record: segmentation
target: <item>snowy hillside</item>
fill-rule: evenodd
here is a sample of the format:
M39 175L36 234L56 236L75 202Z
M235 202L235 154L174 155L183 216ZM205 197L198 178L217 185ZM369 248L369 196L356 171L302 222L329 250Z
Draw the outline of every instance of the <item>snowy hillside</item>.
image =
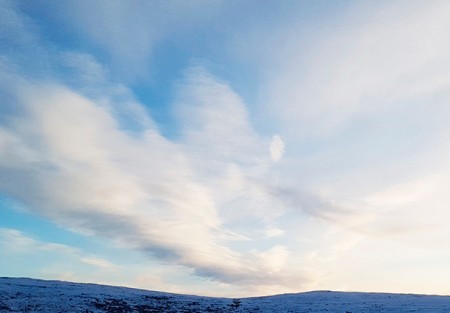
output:
M366 312L450 312L450 297L398 294L362 293L352 293L321 291L263 297L238 299L216 298L181 295L135 289L89 284L85 284L55 281L47 281L24 278L0 278L0 312L61 312L100 313L104 312L119 313L133 312L140 313L173 312L187 313L192 312L256 312L343 312L361 313Z

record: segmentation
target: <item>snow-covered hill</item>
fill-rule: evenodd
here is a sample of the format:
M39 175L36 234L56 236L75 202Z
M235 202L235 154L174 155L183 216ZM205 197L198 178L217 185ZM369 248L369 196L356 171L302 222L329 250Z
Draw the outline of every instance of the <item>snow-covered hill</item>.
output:
M175 312L183 313L196 312L255 312L343 312L361 313L366 312L450 312L450 297L403 294L363 293L353 293L322 291L264 297L235 299L206 297L182 295L111 286L53 281L48 281L23 278L0 278L0 312L78 312L82 313L93 312L129 313L134 312L140 313Z

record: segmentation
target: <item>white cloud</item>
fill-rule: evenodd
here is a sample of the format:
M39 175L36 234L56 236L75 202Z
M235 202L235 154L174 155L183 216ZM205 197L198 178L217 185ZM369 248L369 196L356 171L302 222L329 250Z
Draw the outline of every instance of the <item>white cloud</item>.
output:
M81 262L98 267L99 268L111 270L109 269L116 269L117 267L116 265L107 260L101 258L89 256L90 257L82 257L80 260Z
M291 20L269 33L263 47L257 46L265 51L262 59L254 58L264 74L262 98L269 102L269 112L277 118L285 141L297 143L278 166L283 180L281 195L291 203L312 214L336 223L346 221L354 226L365 225L379 214L380 205L365 201L370 197L393 186L401 186L447 170L448 140L449 126L443 117L450 115L447 103L450 82L449 69L450 46L446 38L450 28L450 23L447 17L450 7L446 1L435 1L431 3L415 2L407 6L401 0L388 3L382 2L369 6L365 4L350 7L346 11L339 12L328 22L317 26L309 37L299 31L304 22ZM402 202L406 211L398 215L399 224L402 216L407 214L406 203L415 204L418 212L424 203L420 198L423 193L417 191L382 197L387 211ZM440 214L440 204L428 210L433 217ZM436 184L424 186L427 190L440 190ZM283 49L275 43L283 42ZM445 196L440 201L445 202Z
M285 145L280 136L278 135L274 135L270 144L270 155L273 162L277 162L280 161L283 156L285 152Z
M179 99L192 113L183 116L183 133L186 137L180 142L173 142L163 137L152 127L134 135L122 130L116 118L117 105L111 106L108 101L96 102L62 85L50 83L37 83L20 78L14 73L6 74L2 84L15 98L14 104L19 110L15 117L5 115L0 134L0 154L6 156L0 163L0 174L10 178L0 183L1 191L25 204L28 209L73 230L114 240L122 246L136 249L164 261L189 267L198 275L224 282L243 285L269 285L279 280L286 290L293 286L286 279L280 262L275 262L273 253L268 253L266 257L277 264L277 271L265 273L265 256L263 252L256 257L243 250L235 249L229 241L237 239L255 240L250 236L224 224L223 215L240 215L244 205L247 216L256 216L264 230L264 221L270 216L279 215L280 205L263 183L268 170L268 159L264 150L264 140L259 138L248 123L244 106L238 96L224 83L220 83L208 74L194 70L193 75L182 88ZM81 258L82 262L107 268L108 263L91 258ZM246 192L242 196L234 192L242 189ZM299 274L298 287L304 274ZM234 177L240 177L238 186ZM235 172L231 177L229 169Z
M318 25L316 30L309 36L299 34L303 21L290 22L281 29L276 29L267 37L274 36L263 49L271 56L262 60L254 59L261 62L266 84L262 90L267 91L263 96L270 102L271 112L274 116L279 117L282 126L288 123L286 129L294 129L296 137L306 138L310 136L327 135L347 126L347 123L374 114L385 114L400 105L444 92L450 79L447 62L450 46L445 38L450 26L447 17L450 7L445 1L435 1L431 3L416 2L407 6L401 1L395 1L391 3L381 2L374 6L362 5L353 7L331 22ZM283 50L276 43L283 41Z
M32 238L24 235L22 232L15 229L0 228L0 237L2 246L5 252L9 252L15 254L31 254L37 251L56 251L72 255L78 251L71 247L62 244L50 243L45 243L35 240Z
M87 254L77 248L63 244L50 242L44 242L28 236L19 230L6 228L0 228L0 243L3 253L7 254L12 258L18 255L34 256L36 255L45 254L54 260L61 259L69 260L95 266L98 269L114 270L119 267L108 260L95 256ZM48 264L49 267L52 264Z
M208 158L202 158L202 162L210 160L213 168L221 167L224 163L231 163L239 165L254 166L262 162L261 152L263 148L263 142L250 125L247 111L243 102L237 94L225 83L219 81L201 68L194 68L189 71L183 85L179 89L179 96L176 105L178 117L181 123L182 132L187 149L197 154L208 153Z
M266 230L266 235L268 238L272 238L281 236L285 235L286 232L283 229L271 226L269 226Z
M261 265L265 270L265 271L269 273L278 272L282 270L285 266L290 253L287 247L281 246L274 246L270 250L260 253L256 253L261 260Z
M445 191L448 187L449 129L448 116L450 46L446 36L450 32L449 5L446 1L418 2L391 1L346 6L342 11L329 11L329 17L305 26L304 19L290 20L266 33L244 32L240 38L246 44L238 46L263 76L260 97L269 125L276 124L285 141L290 143L289 152L277 166L280 183L273 191L290 207L298 211L294 221L311 232L298 232L302 239L311 239L318 250L304 248L293 252L291 260L300 255L311 255L314 261L301 263L319 281L318 288L337 286L349 276L361 291L370 289L368 281L379 280L372 285L381 290L387 286L396 269L401 269L403 277L411 276L409 287L388 287L392 290L409 290L431 281L421 274L415 275L414 268L430 269L444 261L444 250L448 248L448 195ZM331 234L328 239L317 231L311 231L312 226ZM376 274L367 270L367 263L377 269ZM352 266L361 275L364 279L353 276ZM292 228L284 226L289 235L296 233ZM308 241L301 241L301 247L309 247ZM372 259L383 259L380 267ZM404 269L402 261L409 264L408 270ZM402 258L398 263L391 254ZM440 293L449 293L440 287Z

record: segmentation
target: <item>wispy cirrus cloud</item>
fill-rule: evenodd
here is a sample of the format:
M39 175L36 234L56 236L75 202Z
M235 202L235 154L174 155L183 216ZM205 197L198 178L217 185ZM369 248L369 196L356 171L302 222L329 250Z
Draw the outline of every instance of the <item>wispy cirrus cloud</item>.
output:
M272 112L283 121L292 123L292 128L296 130L296 135L305 136L329 135L333 131L340 131L356 120L383 114L396 109L403 110L402 106L430 96L444 94L449 79L447 58L450 47L445 39L450 27L446 17L450 9L447 3L440 1L425 4L417 2L407 7L401 0L389 3L383 2L373 6L360 5L349 7L346 13L338 12L347 19L344 23L339 17L337 27L317 26L314 32L314 38L297 31L302 28L302 21L289 22L289 28L285 25L273 33L273 41L279 42L281 36L284 40L284 49L280 49L268 40L266 48L271 57L260 61L266 66L260 68L266 71L267 87L264 94L271 103ZM329 24L336 23L336 19L331 19Z
M334 281L343 281L356 270L358 261L350 262L355 269L346 266L347 259L360 259L362 264L372 264L363 255L373 253L384 258L383 266L376 267L378 272L394 273L393 267L401 267L389 253L406 262L403 252L415 260L421 259L420 250L436 263L447 246L447 209L448 197L443 190L447 187L449 147L448 107L449 85L449 47L447 37L450 27L447 17L450 9L446 1L434 1L430 3L394 1L371 4L353 4L329 14L327 19L320 19L307 25L303 19L288 20L268 33L253 29L243 34L235 47L261 74L260 100L269 117L268 122L277 125L289 150L277 170L284 183L271 190L290 207L316 221L315 227L321 230L321 223L326 223L329 234L322 237L310 230L317 246L317 253L303 254L320 256L313 261L339 273L343 267L349 270ZM425 275L411 274L410 285L426 284ZM433 265L413 261L410 270L416 266L425 272ZM390 274L386 274L380 281L388 282ZM326 256L333 256L334 266ZM361 282L359 289L368 288ZM300 225L309 225L303 220ZM430 256L428 249L434 249Z
M235 249L229 241L241 240L242 235L226 226L222 214L229 215L247 203L252 203L253 193L264 198L261 203L278 201L252 181L264 179L269 170L268 144L253 131L246 117L245 108L238 96L225 83L220 83L207 73L195 69L181 86L179 99L184 120L181 124L183 137L181 142L170 141L159 134L157 129L150 127L138 133L127 133L116 119L117 106L109 106L108 102L91 99L61 84L36 82L22 77L11 69L4 69L2 85L15 99L10 104L17 109L16 115L4 115L1 131L1 154L8 157L2 158L0 169L2 176L10 178L0 183L1 191L25 204L28 209L75 231L113 239L121 245L138 250L165 261L190 267L198 275L230 284L255 286L278 284L288 289L300 283L287 281L292 272L284 267L287 253L277 253L263 250L248 252ZM240 184L230 183L229 171L242 178ZM266 207L257 216L264 221L271 207ZM235 193L238 188L250 193L243 196ZM287 247L277 246L276 251L288 251ZM247 214L261 206L251 206ZM269 272L266 268L267 264L275 264ZM298 273L301 282L306 274ZM185 108L189 108L190 113L186 114Z
M273 32L262 44L266 44L262 60L256 57L251 61L258 64L264 79L261 98L268 102L268 110L277 120L283 133L283 141L290 147L282 165L286 182L282 195L292 199L298 193L304 193L293 203L316 203L311 211L313 215L337 216L346 211L349 218L360 215L375 218L377 211L366 200L382 190L391 190L419 181L427 181L429 177L448 170L448 124L444 118L450 114L446 104L449 93L448 57L450 47L446 39L450 26L447 17L450 7L444 0L425 4L417 2L407 6L401 0L388 3L382 2L372 6L357 4L335 14L329 21L314 28L313 34L307 35L301 31L304 21L289 21ZM418 203L418 192L404 196L413 203ZM387 210L398 208L394 199L392 204L385 203ZM296 184L302 187L287 191ZM432 190L438 192L438 185L433 185ZM283 41L283 50L276 44ZM405 202L404 215L408 210Z
M59 29L50 31L50 35L58 37L62 35L71 36L71 40L92 51L96 51L108 64L112 74L132 82L148 79L153 74L152 69L155 65L153 58L154 52L164 38L175 36L181 36L216 17L223 1L206 1L201 0L188 3L174 1L158 1L150 2L140 1L133 4L122 1L117 1L113 3L106 1L98 1L94 3L87 1L68 2L64 4L56 4L49 1L42 1L38 6L34 3L24 2L19 3L20 8L27 13L44 15L48 21L59 24Z
M45 271L50 270L52 265L55 265L55 260L65 259L67 263L77 264L77 266L83 266L83 264L95 267L96 270L104 270L110 273L119 270L119 266L110 261L84 252L78 248L59 243L47 242L41 241L31 237L16 229L0 228L0 243L2 250L9 258L13 259L17 256L36 257L42 259L35 263L47 262L47 264L43 264L41 270ZM41 256L46 254L46 257ZM62 264L58 263L59 267ZM68 268L65 269L67 272Z

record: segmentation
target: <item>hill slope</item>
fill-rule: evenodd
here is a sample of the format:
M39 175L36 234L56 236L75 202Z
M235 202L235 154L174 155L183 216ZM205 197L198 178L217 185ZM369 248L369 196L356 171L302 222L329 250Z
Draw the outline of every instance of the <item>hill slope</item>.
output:
M124 313L133 312L140 313L177 312L183 313L206 312L218 313L223 312L299 312L344 312L360 313L365 312L450 312L450 297L401 294L361 293L355 293L320 291L263 297L236 299L203 297L173 294L120 287L107 286L101 285L39 280L24 278L0 278L0 312L39 312Z

